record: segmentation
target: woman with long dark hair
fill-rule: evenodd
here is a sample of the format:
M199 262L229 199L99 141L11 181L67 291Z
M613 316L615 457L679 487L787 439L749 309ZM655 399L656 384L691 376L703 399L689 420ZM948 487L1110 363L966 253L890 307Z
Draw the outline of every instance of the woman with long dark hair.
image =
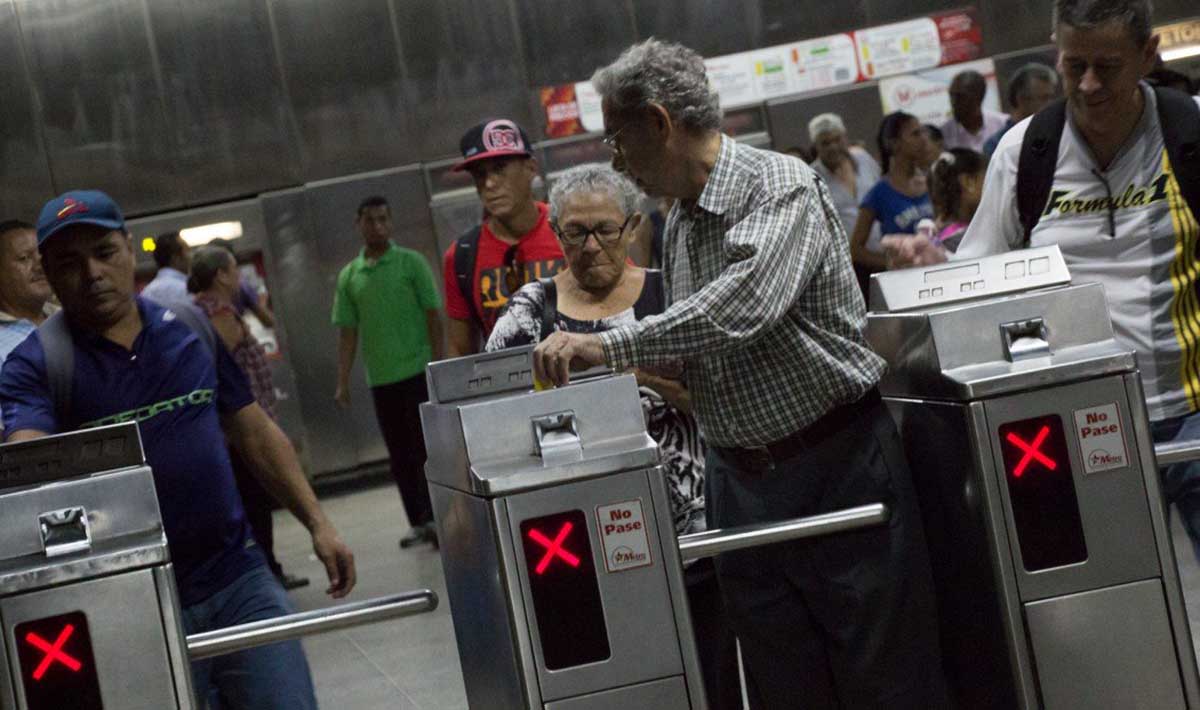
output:
M913 235L920 220L934 217L924 167L927 160L928 136L918 118L903 112L897 112L887 115L881 124L877 140L884 175L861 201L859 214L851 239L851 256L860 283L865 293L870 274L887 269L882 245L867 243L873 226L878 221L882 236Z

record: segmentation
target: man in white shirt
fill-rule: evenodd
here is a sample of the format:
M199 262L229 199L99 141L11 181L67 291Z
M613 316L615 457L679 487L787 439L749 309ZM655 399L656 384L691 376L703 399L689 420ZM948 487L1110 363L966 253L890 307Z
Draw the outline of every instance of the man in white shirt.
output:
M831 196L848 235L853 232L862 198L881 177L880 167L873 157L861 148L850 145L843 119L833 112L816 116L809 122L810 139L817 152L817 159L810 165L829 187ZM873 251L881 251L879 244L879 229L877 223L866 246Z
M158 236L155 240L154 258L159 268L155 277L143 290L141 295L161 305L168 305L189 300L187 286L187 280L191 262L190 247L176 231Z
M1027 119L1007 132L999 143L988 169L982 200L954 258L974 258L1029 246L1059 245L1075 282L1097 282L1104 285L1117 341L1137 353L1156 442L1200 439L1200 305L1200 260L1196 259L1200 230L1195 208L1189 205L1166 144L1159 107L1164 99L1142 80L1155 64L1159 37L1153 35L1149 0L1056 0L1054 30L1066 99L1066 121L1061 133L1051 188L1037 223L1027 233L1019 211L1017 178L1023 143L1034 119ZM1200 558L1200 463L1170 465L1162 470L1165 494L1177 507ZM884 238L893 264L929 264L947 258L937 247L915 240L903 244Z
M987 139L1005 126L1007 115L986 110L982 106L987 90L986 80L979 72L968 70L955 76L949 89L953 118L946 122L941 128L944 138L944 151L956 148L965 148L981 152Z

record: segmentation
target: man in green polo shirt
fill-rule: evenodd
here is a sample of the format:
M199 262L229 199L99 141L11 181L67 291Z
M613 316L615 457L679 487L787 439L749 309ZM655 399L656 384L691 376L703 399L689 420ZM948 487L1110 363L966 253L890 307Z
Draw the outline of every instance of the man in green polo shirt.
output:
M441 303L427 260L416 251L397 246L391 241L392 227L389 203L381 195L364 199L358 207L356 225L364 241L364 250L339 273L331 319L340 331L336 401L343 409L350 405L349 378L361 334L368 383L371 388L376 414L389 453L391 471L398 487L412 530L399 542L402 549L423 542L437 543L424 469L426 454L418 406L428 399L425 377L426 364L442 357Z

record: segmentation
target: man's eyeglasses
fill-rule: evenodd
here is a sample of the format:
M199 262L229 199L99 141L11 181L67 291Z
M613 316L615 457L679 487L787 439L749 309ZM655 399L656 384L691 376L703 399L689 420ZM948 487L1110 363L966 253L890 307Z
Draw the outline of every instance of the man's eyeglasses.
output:
M554 224L553 229L563 243L568 246L579 246L584 244L590 235L595 235L597 242L603 246L608 246L617 243L632 218L631 214L620 226L610 222L603 222L590 228L572 225L564 229Z
M611 150L615 156L622 156L622 151L617 139L620 134L624 130L625 126L622 126L620 129L602 139L603 144Z

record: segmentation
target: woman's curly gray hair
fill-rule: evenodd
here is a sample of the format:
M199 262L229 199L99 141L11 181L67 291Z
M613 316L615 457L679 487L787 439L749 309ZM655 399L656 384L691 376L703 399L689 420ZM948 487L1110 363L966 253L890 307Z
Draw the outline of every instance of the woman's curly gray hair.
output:
M613 169L610 165L602 163L591 163L573 167L557 175L549 194L550 218L552 222L557 223L561 216L564 204L576 194L601 192L611 197L622 213L627 217L637 211L643 195L634 183Z
M595 72L591 81L602 99L608 100L617 111L625 112L642 108L652 102L663 106L672 118L688 128L719 130L722 118L718 95L709 82L702 57L694 51L681 45L650 38L625 50L614 63Z

